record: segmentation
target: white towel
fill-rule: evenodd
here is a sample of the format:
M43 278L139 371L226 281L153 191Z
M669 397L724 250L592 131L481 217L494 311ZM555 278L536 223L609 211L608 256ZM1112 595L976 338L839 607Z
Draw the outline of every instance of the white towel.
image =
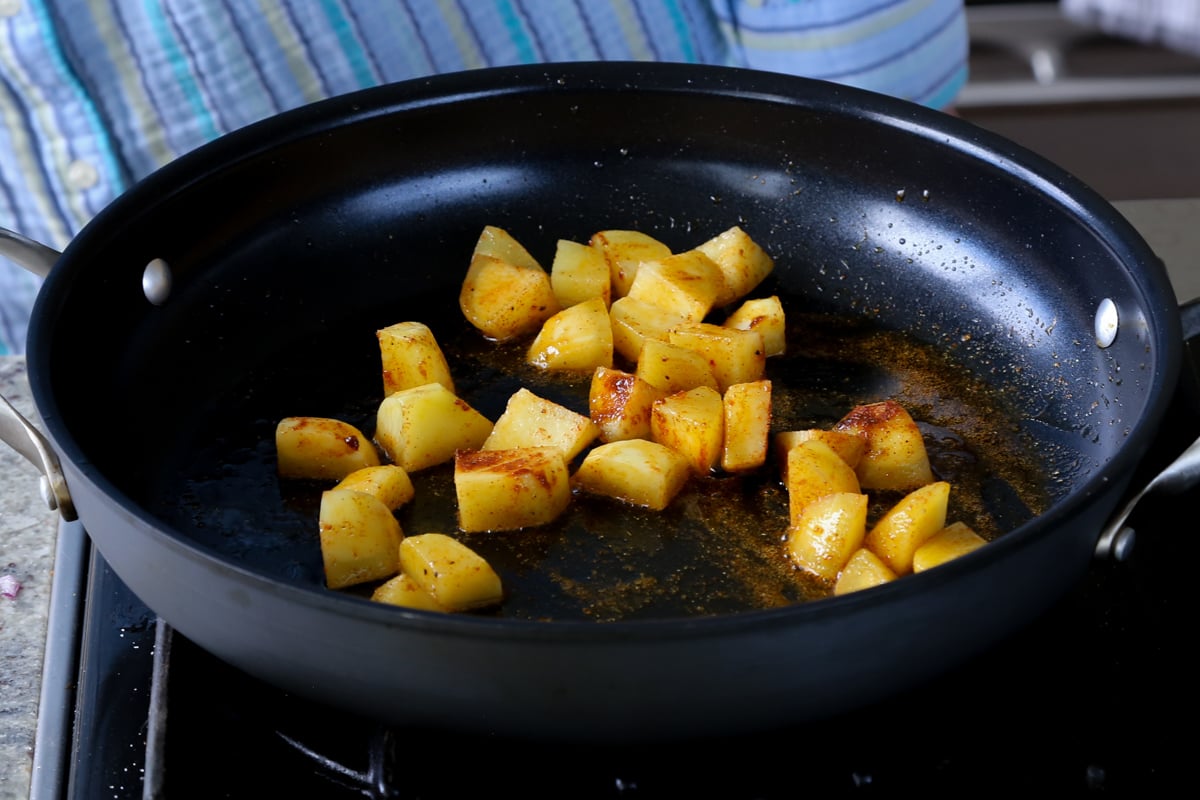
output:
M1110 35L1119 36L1151 44L1156 44L1176 50L1200 55L1200 0L1060 0L1064 16L1078 23L1095 27Z

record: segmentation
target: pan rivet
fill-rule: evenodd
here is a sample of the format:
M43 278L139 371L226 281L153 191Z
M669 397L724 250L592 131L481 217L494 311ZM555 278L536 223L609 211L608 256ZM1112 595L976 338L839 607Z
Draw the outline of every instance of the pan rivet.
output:
M1113 343L1116 337L1118 328L1118 312L1115 304L1110 298L1105 298L1100 303L1095 316L1095 336L1098 347L1107 348Z
M155 258L149 262L143 273L142 280L143 292L148 301L155 305L162 306L170 295L172 284L172 275L168 264L162 258Z

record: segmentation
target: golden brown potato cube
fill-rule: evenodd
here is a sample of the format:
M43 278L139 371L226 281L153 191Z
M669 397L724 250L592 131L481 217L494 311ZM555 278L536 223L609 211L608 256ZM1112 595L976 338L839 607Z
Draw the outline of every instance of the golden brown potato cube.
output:
M714 304L720 306L726 305L746 295L760 284L772 272L774 265L773 259L740 227L734 226L695 248L710 257L720 268L723 278L723 289Z
M868 549L860 547L850 558L839 575L834 587L834 595L837 596L883 584L895 580L897 576L887 565Z
M536 331L544 321L560 310L549 275L525 249L503 229L487 226L478 241L460 291L459 299L460 307L468 321L486 336L496 340L504 340Z
M641 356L637 363L635 374L665 395L705 385L717 391L719 383L708 361L702 354L685 347L654 339L647 339L644 343Z
M380 464L379 455L371 441L355 426L340 420L322 417L298 416L283 418L277 425L275 435L278 474L285 478L328 480L339 480L355 470Z
M723 395L724 413L724 442L721 465L724 470L734 472L756 469L766 462L772 416L772 385L770 379L746 383L738 383L729 387Z
M650 437L650 422L653 403L664 396L662 392L634 374L620 370L600 367L594 372L589 391L589 417L599 430L599 439L604 442Z
M864 494L848 492L836 492L821 496L806 504L800 514L789 526L786 536L787 553L795 564L825 582L832 584L855 551L861 547L866 531L868 497Z
M458 449L478 449L492 431L493 423L466 402L439 384L434 383L399 391L385 398L377 409L376 440L391 461L410 473L449 461Z
M421 322L406 321L391 325L377 331L381 357L384 397L398 390L435 382L440 383L453 393L455 389L448 362L431 329Z
M382 464L357 470L343 478L334 488L339 489L351 489L373 495L382 501L392 512L414 498L415 492L412 482L406 470L396 464Z
M613 498L629 504L656 510L665 509L686 484L692 473L688 462L684 455L664 445L644 439L626 439L599 445L588 452L573 478L573 484L583 491Z
M746 300L726 318L723 325L736 329L758 331L762 336L768 358L786 353L786 319L779 296L766 297Z
M626 296L635 277L640 263L663 258L671 254L670 248L662 242L647 234L633 230L613 229L596 232L589 240L589 244L600 252L609 266L612 289L612 297L615 299Z
M934 478L921 431L906 409L893 399L857 406L833 426L835 430L864 434L867 438L867 449L855 468L863 489L908 491L932 482Z
M777 432L773 438L773 448L779 460L783 483L787 482L787 454L796 444L811 439L819 439L831 447L852 469L856 467L867 447L867 440L865 435L858 433L828 429L803 429Z
M614 351L632 363L636 363L639 359L645 340L651 339L667 342L670 330L688 321L685 317L654 305L627 296L614 301L610 309L610 319L613 330L613 341Z
M535 447L504 450L485 450L459 451L455 457L454 480L458 505L459 527L465 532L506 531L546 524L553 521L568 507L571 497L568 468L560 450L556 447Z
M496 421L490 434L479 449L486 450L508 450L531 447L556 447L568 463L599 436L599 429L589 417L542 397L523 387L510 396L504 411Z
M702 475L710 473L719 462L724 442L724 411L722 395L713 387L701 386L689 390L675 393L655 402L652 407L651 426L652 440L671 448L684 456L693 472Z
M613 362L613 330L607 307L603 299L597 297L573 305L555 314L544 323L527 352L526 362L542 369L556 371L591 371L600 366L611 367Z
M794 527L798 524L805 506L823 495L834 493L860 493L861 489L855 471L825 442L816 439L800 442L788 452L786 488L789 500L789 524Z
M503 598L501 579L487 560L456 538L441 533L426 533L407 537L399 546L399 558L402 571L432 597L437 605L449 611L464 611L499 604Z
M690 250L657 260L642 262L628 292L628 296L667 310L696 322L703 320L714 306L715 300L723 290L723 279L719 267L705 254L696 250Z
M944 563L974 550L986 544L986 540L963 522L957 521L950 524L932 536L913 553L913 572L920 572Z
M607 308L611 303L611 290L612 282L608 263L599 249L589 245L561 238L557 243L550 274L552 288L560 306L564 308L599 297Z
M431 611L449 611L444 608L411 577L402 572L376 587L371 596L372 601L403 607Z
M391 577L399 571L398 551L403 535L399 522L383 502L373 495L348 489L333 489L322 492L319 513L319 538L327 587L338 589L357 584Z
M753 382L762 378L765 371L766 355L762 335L756 331L739 330L709 323L698 322L686 324L670 331L668 339L670 343L694 350L707 360L718 383L718 388L721 392L735 384Z
M950 483L938 480L914 490L903 497L879 519L868 533L864 545L877 555L899 576L913 572L913 559L915 551L945 526Z

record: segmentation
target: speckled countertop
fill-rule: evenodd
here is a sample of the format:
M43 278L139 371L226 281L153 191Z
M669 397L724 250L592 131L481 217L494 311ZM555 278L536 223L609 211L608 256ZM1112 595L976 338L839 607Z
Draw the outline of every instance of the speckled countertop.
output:
M14 598L0 596L0 800L25 800L30 793L43 661L54 560L57 518L40 500L38 472L12 449L0 442L0 576L11 575L22 586ZM1125 214L1167 264L1180 302L1200 298L1200 198L1164 200L1142 200L1114 204ZM0 392L23 414L37 425L23 357L0 356Z

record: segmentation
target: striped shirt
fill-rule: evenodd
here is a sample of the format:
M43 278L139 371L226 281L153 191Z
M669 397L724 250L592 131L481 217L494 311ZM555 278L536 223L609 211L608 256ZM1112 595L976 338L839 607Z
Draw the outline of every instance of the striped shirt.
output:
M428 74L521 63L593 60L665 61L729 65L803 75L866 88L934 107L946 107L966 81L968 43L963 0L0 0L0 225L60 250L83 225L132 183L184 153L253 121L333 95ZM0 352L23 353L26 329L40 279L0 257Z

